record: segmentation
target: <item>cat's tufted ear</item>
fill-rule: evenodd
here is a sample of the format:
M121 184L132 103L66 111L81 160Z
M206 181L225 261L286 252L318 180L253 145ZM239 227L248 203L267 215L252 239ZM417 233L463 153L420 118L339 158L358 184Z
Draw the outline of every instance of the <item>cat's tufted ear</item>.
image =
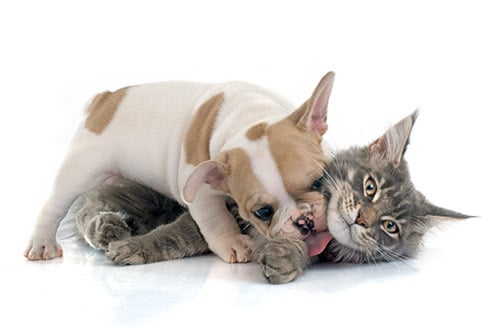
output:
M185 184L182 194L182 199L185 204L189 204L193 202L198 191L205 183L210 185L213 189L225 192L227 192L226 178L228 174L228 165L219 157L214 160L205 161L196 166Z
M294 121L299 128L310 131L317 134L318 136L322 136L326 132L328 127L327 122L328 101L332 90L335 73L333 72L329 72L322 78L309 99L288 117Z
M369 147L370 152L377 154L392 161L396 167L398 167L409 143L409 137L414 124L418 115L418 111L415 111L414 113L408 116L387 130L385 134L372 143Z
M424 205L425 207L425 214L422 218L437 220L452 220L461 219L472 218L475 216L471 216L447 209L436 206L431 203L426 201Z

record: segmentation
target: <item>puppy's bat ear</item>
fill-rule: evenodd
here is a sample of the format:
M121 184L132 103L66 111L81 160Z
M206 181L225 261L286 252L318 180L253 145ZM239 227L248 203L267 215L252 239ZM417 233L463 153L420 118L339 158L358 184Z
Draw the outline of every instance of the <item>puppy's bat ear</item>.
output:
M288 117L293 120L299 128L315 133L319 136L321 136L326 132L328 127L327 123L328 103L330 95L332 90L335 73L333 72L328 72L320 81L310 98L301 106Z
M195 168L185 184L182 194L182 199L185 204L189 204L193 202L198 191L205 183L210 185L213 189L225 192L227 192L226 179L228 172L227 164L218 160L209 160L201 163L197 166Z

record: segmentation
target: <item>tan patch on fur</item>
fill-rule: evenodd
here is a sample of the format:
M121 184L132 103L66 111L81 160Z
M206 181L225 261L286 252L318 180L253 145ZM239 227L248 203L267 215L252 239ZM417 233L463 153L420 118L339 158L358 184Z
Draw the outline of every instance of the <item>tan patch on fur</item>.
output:
M270 149L283 179L284 184L289 194L294 198L310 190L313 182L323 175L323 170L326 166L326 162L321 145L321 137L296 126L296 124L291 118L287 118L268 127L267 133Z
M245 135L246 135L247 138L253 141L255 141L259 139L265 135L268 124L264 122L253 126L247 131Z
M224 93L220 93L213 96L202 104L195 114L191 121L187 131L184 143L186 156L186 162L189 164L196 165L202 162L210 159L209 147L210 141L215 123L217 117L221 106L224 101Z
M313 191L309 192L307 192L297 197L296 200L298 205L302 204L317 205L315 206L326 207L326 204L327 206L326 200L323 194L319 192Z
M85 128L96 134L101 134L112 120L117 109L127 92L127 88L122 88L114 92L106 91L95 96L91 104L88 109L88 116L85 122Z
M224 160L228 167L228 173L226 181L226 185L229 192L238 205L240 214L243 218L251 222L263 235L267 235L271 227L271 221L266 222L258 219L254 216L252 212L266 205L270 205L277 211L279 204L277 200L267 193L264 187L259 181L253 171L250 157L243 149L237 148L224 152Z
M300 128L306 130L307 130L307 121L310 110L311 110L310 105L310 99L308 99L296 110L288 117L291 120Z
M264 186L259 181L253 170L250 157L243 149L232 149L221 154L219 158L227 165L228 169L225 188L238 205L240 214L243 218L249 221L264 235L271 236L271 232L277 221L275 221L276 217L271 221L263 221L256 218L253 214L254 211L264 206L272 206L277 213L279 209L279 200L268 193ZM292 167L278 163L285 185L289 194L301 202L306 202L310 205L315 205L318 213L325 209L320 206L324 204L324 198L317 192L304 193L309 191L313 182L322 175L322 169L324 166L319 165L315 162L304 157L304 153L300 151L296 152L285 149L283 153L301 161L290 161ZM316 155L312 155L317 161ZM282 157L277 158L278 162Z
M296 199L299 209L302 205L306 204L308 209L312 212L313 217L315 224L315 229L318 231L323 231L327 229L327 211L328 203L326 197L322 193L313 191L312 192L308 192L301 195Z

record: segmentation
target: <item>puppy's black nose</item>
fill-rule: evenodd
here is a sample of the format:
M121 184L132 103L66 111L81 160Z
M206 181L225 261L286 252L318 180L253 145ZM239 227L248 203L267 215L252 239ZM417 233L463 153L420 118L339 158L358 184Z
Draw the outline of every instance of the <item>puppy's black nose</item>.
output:
M302 235L306 235L313 231L314 229L314 220L310 219L304 215L302 215L295 220L294 219L294 224L299 230Z

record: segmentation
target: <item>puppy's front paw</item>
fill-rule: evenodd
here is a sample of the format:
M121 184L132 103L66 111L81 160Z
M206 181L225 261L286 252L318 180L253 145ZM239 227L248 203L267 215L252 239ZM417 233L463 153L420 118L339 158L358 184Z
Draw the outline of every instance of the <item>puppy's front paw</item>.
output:
M133 238L120 241L116 241L109 243L108 248L106 255L112 262L118 265L126 265L143 264L148 262L147 257L142 245L138 242L135 242Z
M306 243L300 240L285 238L278 238L267 242L255 250L254 260L260 263L265 278L272 284L281 284L291 282L301 275L309 263L308 250Z
M246 235L240 234L231 234L229 235L225 235L218 238L216 243L212 246L210 246L210 249L226 262L231 263L245 263L250 261L253 250L255 246L252 238Z
M58 257L62 257L63 251L59 244L54 240L43 240L33 239L28 246L23 255L29 260L35 261L36 260L49 260Z

